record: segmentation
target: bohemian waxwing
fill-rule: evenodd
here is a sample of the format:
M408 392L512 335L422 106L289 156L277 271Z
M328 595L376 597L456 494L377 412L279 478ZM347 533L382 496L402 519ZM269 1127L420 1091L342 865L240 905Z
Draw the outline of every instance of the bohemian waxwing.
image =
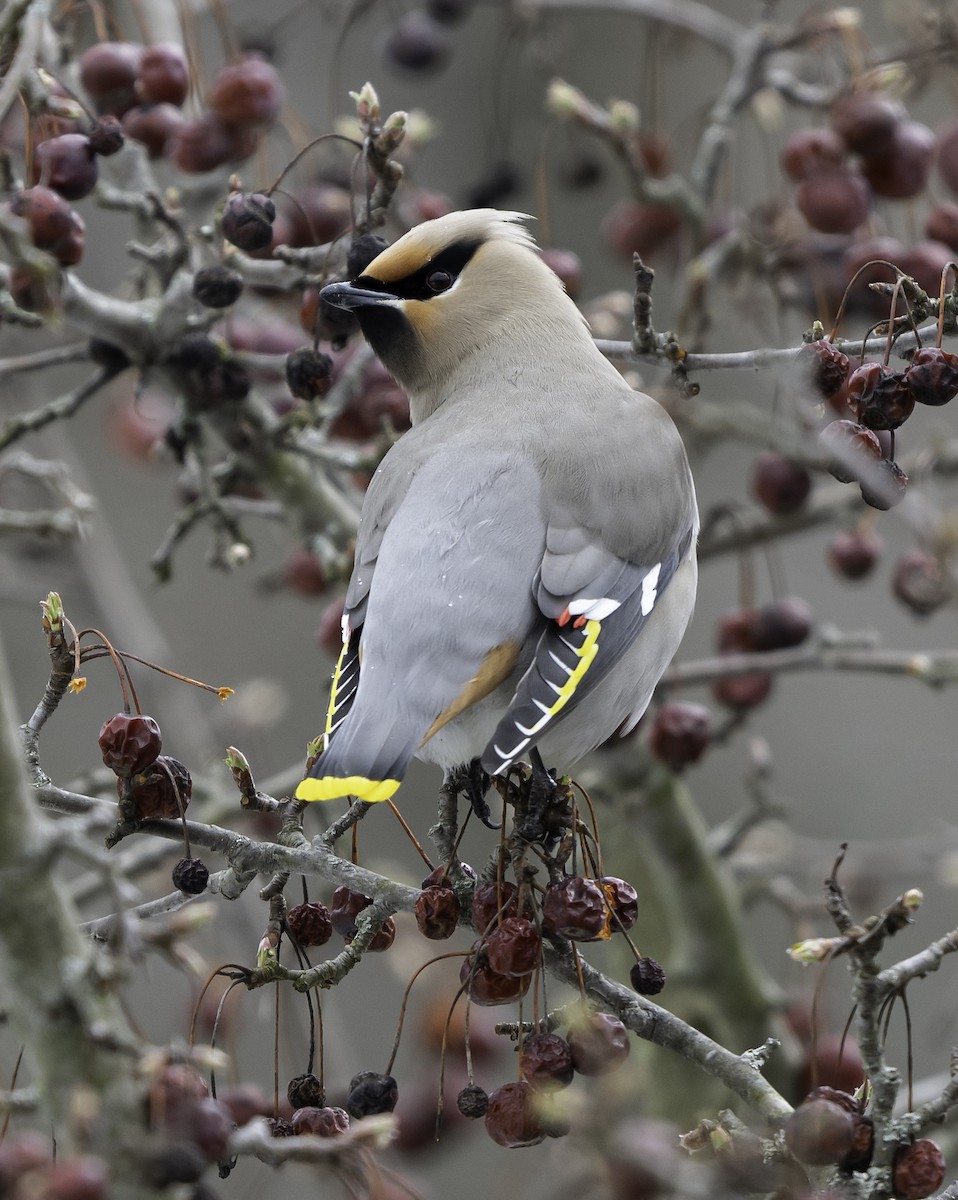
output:
M438 765L454 779L499 774L524 757L566 767L618 730L635 726L678 646L692 612L697 574L695 549L698 523L693 482L681 440L668 414L649 396L633 390L596 348L582 315L538 254L520 214L486 209L451 213L414 228L382 252L354 282L330 284L320 293L328 303L354 312L372 349L408 393L412 425L382 460L365 497L343 619L343 649L334 673L321 752L295 796L306 801L351 797L380 802L395 793L413 756Z

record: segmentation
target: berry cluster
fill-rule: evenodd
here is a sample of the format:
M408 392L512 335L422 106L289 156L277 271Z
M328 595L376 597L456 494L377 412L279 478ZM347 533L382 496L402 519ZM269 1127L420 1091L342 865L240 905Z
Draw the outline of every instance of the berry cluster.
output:
M104 764L116 773L121 821L139 822L155 818L185 819L185 812L192 795L192 780L189 770L177 759L163 754L160 727L151 716L121 712L107 719L102 725L98 740ZM173 886L190 895L200 894L205 890L209 879L209 870L201 860L191 857L187 845L187 855L176 864L172 873Z
M199 117L189 120L181 110L190 92L190 73L184 52L178 45L163 43L145 47L125 42L102 42L89 48L79 59L80 81L99 113L120 119L124 133L145 146L151 159L167 157L184 173L200 173L249 158L257 148L259 131L278 116L284 101L284 88L273 65L253 52L219 68L206 98L207 108Z
M867 1171L872 1159L874 1135L872 1122L855 1096L834 1088L821 1086L813 1089L789 1117L785 1125L785 1142L790 1152L799 1162L812 1167L836 1166L843 1175ZM892 1162L892 1192L900 1200L923 1200L937 1191L945 1179L945 1161L940 1148L929 1139L917 1139L897 1147Z

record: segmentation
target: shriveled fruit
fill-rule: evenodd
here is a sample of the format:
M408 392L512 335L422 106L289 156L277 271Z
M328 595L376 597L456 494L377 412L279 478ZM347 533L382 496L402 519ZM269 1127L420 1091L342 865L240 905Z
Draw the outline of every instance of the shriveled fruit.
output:
M527 976L538 967L541 957L541 938L534 924L530 921L520 917L512 916L506 918L487 934L485 945L486 960L490 971L496 974L514 977Z
M568 1042L561 1035L540 1033L524 1037L520 1051L520 1068L524 1077L533 1088L544 1089L564 1088L570 1084L574 1075L572 1051Z
M710 744L714 729L711 711L706 706L690 701L669 701L659 707L655 712L649 738L649 749L655 757L675 772L699 761Z
M798 646L808 639L813 626L813 614L808 604L799 597L784 597L763 605L756 610L752 631L752 644L757 651L768 651Z
M466 995L472 1003L485 1007L511 1003L522 998L528 990L532 979L532 974L518 975L505 975L492 971L487 964L470 954L463 962L460 972L460 981Z
M752 494L771 514L783 516L796 512L804 505L812 486L811 475L804 465L775 451L767 451L758 456L752 467L750 483Z
M612 930L628 930L634 925L638 915L638 894L635 888L627 881L618 877L605 876L597 880L604 893L608 904L612 912Z
M190 83L188 66L184 50L176 43L158 43L143 49L137 74L136 88L143 101L150 104L168 103L175 106L181 106L188 96Z
M515 884L505 879L500 883L478 883L474 891L471 912L473 928L480 934L485 933L492 923L508 915L515 915L517 908L517 900L518 890Z
M551 932L573 940L589 940L603 936L608 938L610 931L610 914L601 888L595 880L577 876L571 876L547 886L542 903L542 922Z
M906 386L902 374L878 363L865 363L851 371L847 380L846 389L849 404L861 424L872 430L892 430L898 428L914 411L915 399Z
M544 1140L547 1135L538 1114L534 1091L526 1080L503 1084L489 1095L489 1104L485 1116L485 1125L488 1134L497 1144L506 1148L517 1148L535 1145Z
M835 395L841 388L849 372L850 364L848 357L830 342L823 338L803 345L799 354L800 361L808 366L814 386L823 398L828 399Z
M285 97L285 91L275 67L259 55L248 55L239 61L223 66L216 75L208 98L209 106L227 126L242 128L253 127L270 122L280 113Z
M846 154L846 147L841 137L831 128L802 128L788 137L782 150L780 160L784 171L791 180L798 182L811 178L815 174L841 167Z
M889 98L877 92L855 92L842 97L833 104L830 114L830 123L851 151L866 156L876 156L886 153L890 148L895 131L902 117L902 108Z
M850 234L867 219L870 207L870 191L865 179L857 172L845 167L816 174L798 184L795 197L796 205L811 227L820 232L834 234Z
M893 508L903 499L908 485L908 477L904 470L894 461L883 459L870 470L860 484L861 495L867 505L883 511Z
M630 970L630 982L635 991L642 995L651 996L663 991L666 981L665 971L655 959L643 956L634 963Z
M349 1115L357 1119L374 1114L390 1112L395 1108L398 1098L398 1086L395 1079L390 1075L368 1071L363 1071L354 1076L349 1085L346 1106Z
M457 1106L461 1114L470 1119L477 1119L485 1115L489 1106L489 1097L486 1091L480 1085L470 1084L465 1087L457 1094Z
M325 1138L336 1137L346 1132L349 1127L349 1114L341 1108L309 1105L301 1107L293 1112L290 1122L294 1135L305 1136L311 1135Z
M199 859L191 857L184 857L174 867L172 873L172 882L177 889L189 895L197 895L206 890L210 875L208 867Z
M904 373L904 384L917 402L932 406L941 406L951 401L958 393L958 356L937 347L926 347L917 349Z
M234 245L247 252L262 250L269 245L273 237L273 223L276 217L276 210L272 200L263 193L232 193L224 206L221 224L223 236Z
M287 911L286 920L290 932L300 947L305 948L324 945L331 937L333 928L330 912L326 905L318 902L309 902L294 906Z
M567 1039L571 1049L573 1065L577 1073L588 1076L604 1075L617 1069L630 1054L631 1045L629 1032L620 1019L606 1012L596 1011L573 1023L568 1032Z
M35 147L33 165L33 183L44 185L54 190L67 200L74 201L89 195L97 184L99 170L97 158L94 154L87 136L77 133L63 135L43 141Z
M294 1110L309 1106L320 1107L325 1104L325 1090L319 1078L311 1071L292 1078L287 1086L287 1098Z
M873 569L880 557L883 549L883 541L871 530L850 529L842 530L835 534L826 549L827 562L835 573L846 579L857 580L865 578Z
M160 754L155 760L140 771L134 772L129 778L129 789L133 807L133 815L136 820L144 820L152 818L179 818L188 806L192 795L192 779L189 771L183 763L173 757ZM123 784L118 778L118 793Z
M157 759L163 746L159 726L153 718L142 714L119 713L103 722L98 739L104 764L120 776L129 776L142 771Z
M196 300L205 307L216 308L226 308L235 303L241 296L243 289L243 280L241 274L222 264L214 264L198 270L193 277L192 292Z
M803 1101L786 1120L784 1130L786 1145L795 1158L808 1165L817 1166L833 1165L839 1163L852 1147L855 1137L854 1125L851 1113L825 1097Z
M287 357L285 368L285 379L292 395L302 400L314 400L328 393L332 386L333 362L328 354L311 348L300 348L290 353Z
M892 1183L894 1194L899 1200L923 1200L938 1190L944 1181L945 1171L945 1159L939 1147L929 1139L918 1139L909 1145L901 1147L895 1153L892 1169Z
M926 187L935 160L936 140L934 133L926 126L916 121L902 121L895 126L890 141L884 151L863 158L861 162L862 173L877 195L894 199L907 199L920 194Z
M882 456L881 444L873 431L850 419L842 419L829 423L819 434L819 445L826 457L828 470L838 480L845 483L859 480L866 472L877 464Z
M431 940L443 940L451 936L456 930L461 910L460 901L455 891L450 886L434 886L423 889L417 898L414 908L414 913L418 928L423 936Z
M905 552L899 559L894 569L892 579L892 590L897 599L915 614L921 616L928 616L951 599L952 588L940 561L936 556L921 548L915 547Z

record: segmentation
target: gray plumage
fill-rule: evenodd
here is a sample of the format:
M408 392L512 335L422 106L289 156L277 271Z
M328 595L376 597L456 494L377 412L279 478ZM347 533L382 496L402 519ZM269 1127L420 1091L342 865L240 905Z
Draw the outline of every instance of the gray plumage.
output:
M615 731L638 721L680 641L695 602L697 509L685 452L671 419L652 398L632 390L596 348L581 316L512 214L482 210L455 214L419 226L381 254L353 285L332 285L329 300L354 309L373 348L409 393L413 426L384 457L367 492L357 539L355 568L345 599L346 642L326 747L297 794L308 800L347 794L383 799L400 781L412 755L450 770L477 758L494 774L538 746L547 762L564 769Z

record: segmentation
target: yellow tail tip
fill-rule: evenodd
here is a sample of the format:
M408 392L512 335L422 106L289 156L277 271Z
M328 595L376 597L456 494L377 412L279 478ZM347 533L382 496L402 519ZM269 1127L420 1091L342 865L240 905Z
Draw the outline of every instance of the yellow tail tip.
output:
M341 777L327 776L322 778L307 778L300 782L295 791L295 798L306 802L327 801L352 796L369 803L381 802L392 796L400 786L400 780L372 780L359 776Z

